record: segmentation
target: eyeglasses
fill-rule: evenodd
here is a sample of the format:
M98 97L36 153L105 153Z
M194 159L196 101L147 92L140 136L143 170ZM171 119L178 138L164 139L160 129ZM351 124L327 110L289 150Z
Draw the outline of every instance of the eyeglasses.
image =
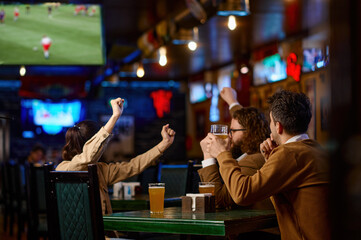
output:
M232 137L232 132L241 131L245 131L248 129L231 129L230 127L229 132L230 130L230 134Z

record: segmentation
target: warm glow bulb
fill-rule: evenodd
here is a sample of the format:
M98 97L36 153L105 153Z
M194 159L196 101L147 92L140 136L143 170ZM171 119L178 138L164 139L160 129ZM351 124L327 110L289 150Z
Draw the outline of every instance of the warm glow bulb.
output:
M228 19L228 28L232 31L236 28L237 24L236 25L236 20L235 16L231 15L230 15Z
M195 51L197 48L197 43L193 41L191 41L188 43L188 47L191 51Z
M242 74L246 74L250 71L249 70L247 66L242 66L240 70L240 71Z
M159 59L159 63L161 66L165 66L167 63L167 59L166 55L161 55Z
M145 73L144 69L142 65L139 65L138 69L137 67L137 73L136 71L137 77L142 78L143 77Z
M24 76L26 73L26 68L23 66L21 66L20 69L20 76Z
M166 55L166 48L163 46L159 48L159 54L162 55Z

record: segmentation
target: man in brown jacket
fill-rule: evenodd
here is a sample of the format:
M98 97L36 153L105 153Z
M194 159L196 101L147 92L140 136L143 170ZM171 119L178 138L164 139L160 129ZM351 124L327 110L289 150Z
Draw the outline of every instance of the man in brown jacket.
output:
M246 205L271 196L276 211L282 239L300 240L306 239L323 240L330 239L330 231L328 201L328 169L327 156L316 141L309 139L306 133L312 116L309 99L304 94L285 91L276 92L269 100L270 106L270 119L271 137L260 145L260 149L266 161L262 168L252 176L244 175L235 162L230 152L230 139L223 140L210 133L207 137L207 151L219 161L221 175L233 199L237 204Z
M226 87L221 90L221 97L229 104L232 117L230 129L231 149L232 154L239 166L243 174L251 176L262 167L265 162L264 158L260 152L259 146L270 134L268 123L264 115L255 108L251 107L244 107L237 102L237 95L234 89ZM218 166L216 163L216 159L212 158L206 150L206 139L200 142L204 158L202 162L202 168L198 170L201 181L206 182L215 182L215 191L216 207L229 209L239 207L239 205L235 204L225 185L223 183L220 175ZM269 199L264 200L246 207L248 208L259 209L274 209Z

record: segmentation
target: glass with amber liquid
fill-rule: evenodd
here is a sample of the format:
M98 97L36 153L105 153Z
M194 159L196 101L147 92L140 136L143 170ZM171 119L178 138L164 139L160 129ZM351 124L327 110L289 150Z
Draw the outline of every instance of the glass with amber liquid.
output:
M227 125L215 124L213 125L211 125L211 130L209 131L218 137L223 138L221 139L226 139L228 136L228 127Z
M164 201L165 187L165 183L149 183L149 187L148 189L149 193L150 205L150 213L155 214L163 213L164 211Z
M215 186L214 182L199 182L199 193L211 193L214 197L215 193Z

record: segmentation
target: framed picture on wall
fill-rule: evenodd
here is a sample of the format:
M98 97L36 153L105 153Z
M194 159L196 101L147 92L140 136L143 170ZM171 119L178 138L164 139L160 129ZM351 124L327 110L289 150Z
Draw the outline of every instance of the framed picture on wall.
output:
M196 137L198 140L203 139L206 135L205 122L206 124L206 115L205 110L200 110L195 112L196 128Z
M312 116L311 120L309 124L308 130L308 134L311 139L316 139L316 95L316 82L315 78L311 78L305 81L305 94L309 97L311 105Z
M329 101L326 97L322 97L324 98L321 98L320 106L321 114L321 130L323 131L327 131L328 129L328 121L330 114L329 116L330 110Z

